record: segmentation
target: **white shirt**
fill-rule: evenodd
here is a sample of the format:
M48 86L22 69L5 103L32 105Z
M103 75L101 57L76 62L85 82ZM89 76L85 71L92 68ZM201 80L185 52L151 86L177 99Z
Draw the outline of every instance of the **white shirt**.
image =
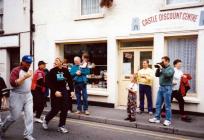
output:
M174 68L175 74L174 72L173 83L173 90L179 90L180 86L181 76L182 78L183 73L180 69Z
M130 89L135 92L139 91L138 90L138 84L136 83L130 83L128 87L128 89Z

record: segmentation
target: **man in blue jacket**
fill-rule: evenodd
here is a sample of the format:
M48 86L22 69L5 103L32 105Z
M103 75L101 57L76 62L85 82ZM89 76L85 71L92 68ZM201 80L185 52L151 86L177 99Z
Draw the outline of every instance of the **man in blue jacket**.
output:
M82 111L82 106L81 95L83 98L83 110L86 115L87 115L91 114L88 111L88 103L87 84L87 75L91 74L90 73L90 69L87 66L88 63L87 62L83 62L81 65L81 58L77 56L77 57L74 58L74 63L76 64L72 67L70 72L73 78L74 83L74 87L76 96L77 104L77 112L75 113L80 114Z

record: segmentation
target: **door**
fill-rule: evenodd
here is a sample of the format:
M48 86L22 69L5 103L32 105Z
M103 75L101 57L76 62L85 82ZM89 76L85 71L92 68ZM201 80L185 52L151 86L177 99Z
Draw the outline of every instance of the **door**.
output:
M152 67L152 54L153 50L149 48L147 49L130 49L120 50L120 61L119 78L119 95L118 102L119 106L126 106L127 102L127 97L128 93L127 89L128 85L130 82L130 75L137 72L138 70L142 68L142 61L145 59L149 59L150 63L150 67Z

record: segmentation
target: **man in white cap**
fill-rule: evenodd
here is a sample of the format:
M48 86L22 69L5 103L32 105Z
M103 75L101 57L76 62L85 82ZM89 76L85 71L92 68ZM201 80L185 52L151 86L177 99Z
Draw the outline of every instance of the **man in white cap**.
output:
M21 64L17 67L12 70L11 72L10 79L10 83L13 88L12 88L10 96L10 115L7 116L0 130L2 136L6 131L21 115L22 111L24 112L25 128L24 134L24 138L28 140L35 140L32 135L33 131L33 100L31 92L31 85L32 79L31 81L32 71L28 69L30 68L32 61L33 61L31 56L27 55L26 55L24 56L23 56Z

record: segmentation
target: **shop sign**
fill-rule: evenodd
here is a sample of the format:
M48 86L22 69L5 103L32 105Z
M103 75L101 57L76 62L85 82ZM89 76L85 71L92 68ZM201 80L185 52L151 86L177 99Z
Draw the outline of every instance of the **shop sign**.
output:
M162 12L145 17L135 17L132 19L131 30L133 32L146 32L157 31L176 30L178 29L183 30L191 30L196 28L196 29L200 28L204 28L204 10L202 11L191 11L189 10L185 11L178 10L174 11Z

